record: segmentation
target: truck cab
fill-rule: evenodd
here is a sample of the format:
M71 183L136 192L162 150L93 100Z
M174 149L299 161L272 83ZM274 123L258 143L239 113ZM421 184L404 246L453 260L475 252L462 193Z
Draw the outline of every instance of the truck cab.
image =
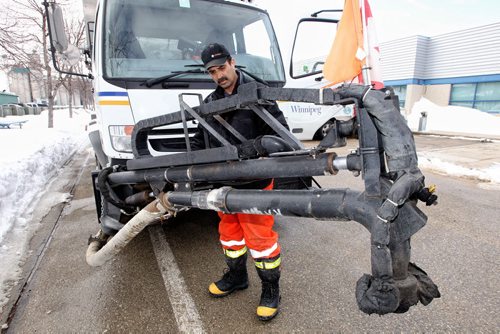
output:
M204 70L200 56L202 49L209 43L222 43L227 47L241 69L267 82L270 86L281 87L285 84L285 73L279 48L268 13L248 3L237 1L209 0L146 0L142 1L126 0L104 0L100 1L84 1L86 25L91 28L90 37L92 47L91 54L98 133L93 134L93 146L101 144L103 161L99 161L102 166L133 158L130 142L130 137L134 124L143 119L173 112L179 110L179 93L189 93L182 98L190 105L196 105L215 88L215 84ZM155 155L186 151L182 125L157 128L148 138L149 149ZM189 126L193 130L197 125L194 121ZM151 84L152 79L164 77Z
M201 52L210 43L224 44L235 61L238 68L247 75L272 87L280 88L284 86L287 78L277 38L267 12L248 2L231 0L83 0L85 21L88 32L88 48L85 52L93 83L95 110L95 119L89 129L90 140L97 159L97 171L92 173L98 217L102 229L108 236L120 229L131 216L123 211L113 198L127 198L136 194L138 190L128 184L112 189L115 194L101 197L105 176L110 171L125 165L134 158L131 139L136 125L141 121L175 113L181 109L180 105L198 106L206 96L215 89L216 85L205 70L201 58ZM344 107L335 105L317 106L313 104L277 101L284 113L293 134L300 139L311 139L319 131L324 137L337 114L343 113ZM200 120L188 120L185 129L183 123L164 123L148 130L145 138L140 141L147 147L148 155L159 156L187 151L185 134L193 135ZM321 60L311 59L306 52L293 60L289 78L302 80L290 80L291 87L316 88L325 84L322 79L317 80L321 72ZM52 3L45 3L48 9L49 27L52 46L69 61L73 61L75 47L69 47L64 38L65 30L60 7ZM330 20L328 35L334 40L336 21ZM323 34L307 32L301 40L309 42L308 36L318 37ZM314 47L302 47L310 53L316 54L318 42L313 42Z

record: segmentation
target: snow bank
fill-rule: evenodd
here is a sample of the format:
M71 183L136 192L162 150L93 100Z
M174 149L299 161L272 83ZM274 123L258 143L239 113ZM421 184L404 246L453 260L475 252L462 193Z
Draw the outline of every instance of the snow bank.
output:
M493 184L500 184L500 163L495 163L489 167L484 169L476 169L463 167L450 162L443 161L442 159L435 157L430 154L422 153L424 154L418 154L418 161L420 169L426 169L435 171L442 174L460 177L468 177L492 183Z
M427 99L422 97L419 101L414 104L410 114L407 118L409 127L414 131L418 130L421 113L426 111L427 115L427 123L424 131L431 132L448 132L468 134L476 134L500 136L500 118L484 112L471 108L456 106L438 106Z
M41 196L48 188L51 181L60 169L76 150L83 148L88 142L86 131L86 126L90 120L90 113L85 110L74 110L73 118L69 118L69 113L68 109L54 110L54 128L48 129L47 112L37 115L13 116L6 117L7 120L27 120L22 128L0 129L0 252L0 311L7 300L6 291L18 279L21 272L19 265L25 252L25 248L30 236L28 232L34 230L34 226L28 226L34 209ZM53 201L63 202L67 195L63 194Z
M68 158L82 142L82 136L85 132L85 128L82 122L88 123L90 118L88 112L80 111L73 119L69 119L67 110L56 110L54 128L47 129L47 111L38 116L30 115L12 118L17 119L22 117L28 121L22 129L0 129L0 141L2 145L2 150L0 156L0 243L5 234L15 223L17 218L21 216L28 208L33 206L33 201L45 188L49 179L51 179Z

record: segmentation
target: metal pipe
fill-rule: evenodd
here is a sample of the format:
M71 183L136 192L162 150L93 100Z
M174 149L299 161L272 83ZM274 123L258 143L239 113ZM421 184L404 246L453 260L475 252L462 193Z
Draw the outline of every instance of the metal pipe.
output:
M193 207L230 213L264 214L313 218L320 219L353 220L367 228L371 235L371 259L373 276L383 278L391 278L393 273L391 254L389 247L390 237L390 224L385 223L378 218L376 211L380 204L381 199L368 198L365 194L347 189L290 190L274 190L270 191L234 189L229 187L223 187L218 189L192 192L170 192L165 194L165 200L174 205Z
M149 191L145 190L146 191L139 192L127 197L124 202L128 205L137 206L141 207L146 205L154 199L154 195Z
M347 166L347 157L339 157L335 159L334 158L333 165L337 170L341 170L348 169Z
M121 184L134 184L146 183L150 180L159 180L164 181L164 176L165 168L157 168L158 169L132 171L116 172L108 175L108 181L112 184L118 185Z
M320 219L330 219L353 220L359 222L370 231L373 224L377 219L376 208L378 207L374 201L365 198L364 194L348 189L287 190L275 190L269 191L259 190L233 189L229 187L223 187L219 189L190 192L169 192L164 195L167 201L175 205L220 211L228 213L234 213L238 212L256 214L266 214L301 217L308 217Z
M205 182L247 180L271 178L291 177L319 176L336 174L340 170L346 169L351 170L360 170L361 164L360 157L355 154L350 154L346 157L340 157L333 153L323 153L316 156L293 156L246 160L207 164L166 168L158 168L147 170L116 172L109 175L108 179L111 184L134 184L148 182L152 180L175 183L180 182Z
M169 182L181 182L204 181L206 182L236 180L249 180L263 178L274 178L286 176L287 177L297 177L336 174L337 170L333 166L333 161L336 155L335 153L326 153L316 157L306 156L296 156L264 159L260 159L237 161L205 165L196 165L188 167L176 167L170 168L165 171L165 179Z

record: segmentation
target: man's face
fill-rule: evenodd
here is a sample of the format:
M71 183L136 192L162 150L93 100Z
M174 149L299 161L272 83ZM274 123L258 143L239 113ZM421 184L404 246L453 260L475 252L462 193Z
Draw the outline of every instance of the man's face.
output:
M216 83L224 89L228 93L232 93L235 85L238 78L235 67L235 60L231 58L232 59L228 60L223 64L219 66L213 66L208 69L208 72L214 81Z

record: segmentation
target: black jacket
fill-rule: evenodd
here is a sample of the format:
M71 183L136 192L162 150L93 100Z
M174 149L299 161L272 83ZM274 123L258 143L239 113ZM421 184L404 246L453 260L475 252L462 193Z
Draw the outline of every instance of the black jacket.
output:
M257 138L262 135L276 135L276 133L258 116L252 111L242 109L220 114L225 120L248 140ZM222 146L219 142L204 129L199 125L197 131L191 141L191 149L196 150L218 147ZM233 145L242 143L227 130L216 120L212 117L208 117L207 121L214 129ZM283 125L289 129L283 114L274 101L270 101L270 105L265 108ZM215 91L210 94L204 101L204 103L221 99L226 97L225 92L219 85ZM241 84L255 81L237 70L239 78L233 91L233 95L237 93L237 87ZM207 148L205 144L205 131L209 139Z
M260 117L250 110L242 109L220 114L226 121L248 140L253 139L263 135L276 135L275 131L270 128ZM196 150L223 146L212 136L202 127L198 126L197 131L191 141L191 149ZM206 120L214 129L233 145L237 145L242 143L212 117L208 117ZM244 183L240 182L234 183L229 182L227 183L238 188L244 188L261 189L270 184L270 179L262 180ZM275 101L270 101L270 105L266 107L270 114L274 116L282 125L289 129L284 116ZM204 100L205 103L221 99L226 97L224 89L219 86ZM237 70L238 75L238 80L233 91L233 95L237 93L237 87L241 84L255 81ZM205 135L208 135L208 145L205 145ZM263 84L257 83L263 86Z

